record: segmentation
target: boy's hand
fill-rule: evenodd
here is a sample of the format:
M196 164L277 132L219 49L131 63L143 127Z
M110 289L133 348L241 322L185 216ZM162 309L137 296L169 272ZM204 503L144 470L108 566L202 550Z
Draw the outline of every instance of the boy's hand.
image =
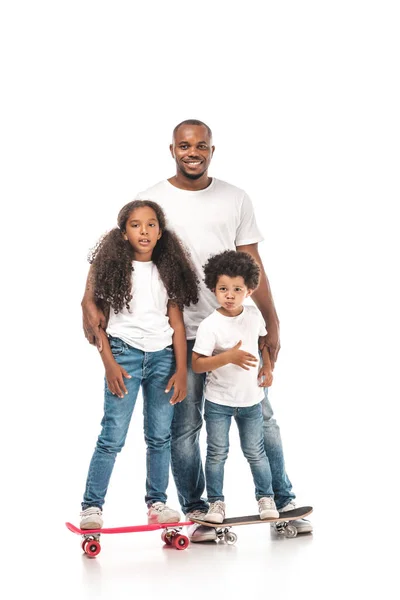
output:
M171 388L174 387L174 392L169 402L173 405L180 402L184 400L187 394L187 371L183 372L175 372L170 379L165 390L166 393L170 392Z
M131 377L124 368L119 365L116 361L112 361L106 368L106 376L107 384L109 389L112 394L122 398L128 393L128 391L124 383L124 378L131 378Z
M258 375L258 385L261 387L269 387L272 385L273 379L273 375L271 370L269 366L263 365L260 369Z
M246 370L250 370L249 367L254 367L258 364L258 359L254 356L248 352L239 349L243 341L240 340L234 347L226 351L229 355L229 362L238 366Z

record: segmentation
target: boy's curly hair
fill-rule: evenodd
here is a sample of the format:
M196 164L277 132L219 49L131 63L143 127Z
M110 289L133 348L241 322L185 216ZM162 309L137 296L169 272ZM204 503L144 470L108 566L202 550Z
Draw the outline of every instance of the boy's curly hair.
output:
M125 306L129 309L129 303L132 298L132 282L131 278L133 269L134 251L129 242L123 238L129 216L136 208L149 207L155 212L162 234L153 250L151 259L157 267L161 279L167 291L168 297L183 310L184 305L189 306L198 302L198 280L188 252L176 235L166 227L166 220L164 212L158 204L149 200L134 200L123 207L118 214L118 228L114 228L103 236L89 253L88 260L93 265L92 276L94 291L94 297L97 303L105 309L111 306L116 314Z
M218 278L222 275L226 275L230 277L235 277L239 276L243 277L245 284L249 289L254 290L258 287L260 276L260 267L250 254L246 252L228 250L216 255L211 256L203 267L205 276L204 280L206 285L210 290L214 291L217 285Z

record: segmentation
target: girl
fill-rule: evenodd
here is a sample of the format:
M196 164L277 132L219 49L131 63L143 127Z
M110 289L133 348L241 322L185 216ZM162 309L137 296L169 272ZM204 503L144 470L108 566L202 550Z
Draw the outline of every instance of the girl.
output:
M175 234L166 228L165 215L158 204L145 200L136 200L123 207L118 216L118 228L113 229L101 239L89 257L94 296L108 316L107 335L102 331L101 357L105 368L105 397L102 427L90 465L82 505L80 528L89 529L102 527L102 508L117 454L123 447L140 386L142 387L147 471L145 500L148 507L148 522L166 523L179 521L180 513L166 506L170 456L170 432L175 404L185 399L187 374L186 339L182 313L183 306L198 302L198 281L192 267L188 254Z

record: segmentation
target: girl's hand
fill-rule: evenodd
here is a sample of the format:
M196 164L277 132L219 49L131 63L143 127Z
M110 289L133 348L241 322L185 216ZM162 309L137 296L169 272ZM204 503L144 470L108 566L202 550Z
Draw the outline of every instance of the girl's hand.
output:
M257 365L258 359L254 356L246 351L239 349L243 341L239 341L234 347L226 351L229 355L229 362L238 366L246 370L249 370L249 367L253 367Z
M260 387L269 387L272 385L273 379L273 375L271 370L269 366L265 365L263 365L260 369L258 375L258 383Z
M119 365L115 360L106 367L106 376L107 384L109 389L112 394L122 398L128 393L128 391L124 383L124 378L131 378L131 377L124 368Z
M184 400L187 394L187 371L183 372L177 372L173 374L168 383L165 391L166 393L170 392L171 388L174 387L174 391L173 395L170 400L170 403L173 405L180 402Z

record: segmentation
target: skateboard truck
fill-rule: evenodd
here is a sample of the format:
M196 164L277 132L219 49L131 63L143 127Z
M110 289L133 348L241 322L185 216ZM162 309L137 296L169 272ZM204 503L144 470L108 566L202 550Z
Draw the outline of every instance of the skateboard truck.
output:
M293 525L291 525L289 521L282 521L284 522L279 522L275 524L275 530L279 535L283 535L288 538L295 538L297 535L297 528Z
M231 531L231 527L226 527L222 528L220 527L216 527L216 534L219 541L225 541L227 544L232 545L236 543L237 539L237 535L233 532Z

